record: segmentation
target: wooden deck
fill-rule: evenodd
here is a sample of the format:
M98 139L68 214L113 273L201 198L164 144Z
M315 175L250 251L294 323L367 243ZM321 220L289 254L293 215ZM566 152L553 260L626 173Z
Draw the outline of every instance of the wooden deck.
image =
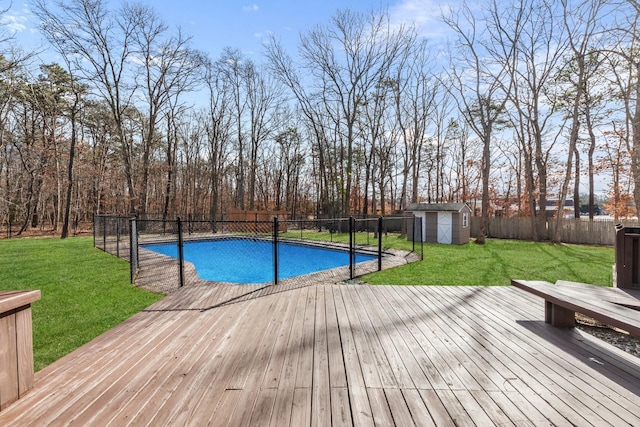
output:
M544 323L544 300L512 287L391 287L337 284L289 285L259 289L243 286L196 286L180 290L36 374L35 388L27 396L0 413L0 426L87 425L111 426L138 425L324 426L535 425L640 425L640 360L576 330L559 330Z

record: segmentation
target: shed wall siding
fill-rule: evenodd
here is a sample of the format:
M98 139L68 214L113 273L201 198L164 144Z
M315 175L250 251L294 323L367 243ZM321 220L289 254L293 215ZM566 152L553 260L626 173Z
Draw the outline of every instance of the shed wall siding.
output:
M457 245L461 244L461 238L460 234L462 227L462 215L455 211L452 215L452 243Z

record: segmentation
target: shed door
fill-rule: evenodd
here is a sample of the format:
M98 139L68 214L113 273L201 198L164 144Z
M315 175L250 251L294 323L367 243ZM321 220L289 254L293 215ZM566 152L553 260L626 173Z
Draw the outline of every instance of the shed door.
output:
M452 212L438 212L437 242L443 244L452 244Z

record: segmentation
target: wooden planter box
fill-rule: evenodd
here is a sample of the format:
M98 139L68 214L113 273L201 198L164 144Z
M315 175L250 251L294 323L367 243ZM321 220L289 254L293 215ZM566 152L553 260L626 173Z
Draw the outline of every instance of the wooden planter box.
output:
M31 309L31 303L40 299L40 291L0 291L0 412L27 393L33 386L34 373L33 354Z

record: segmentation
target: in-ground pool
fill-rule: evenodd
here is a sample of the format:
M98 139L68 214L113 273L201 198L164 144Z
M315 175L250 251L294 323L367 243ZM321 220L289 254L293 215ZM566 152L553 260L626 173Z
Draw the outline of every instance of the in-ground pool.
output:
M265 240L237 239L217 239L215 240L184 242L184 256L185 260L192 263L195 267L199 277L204 280L248 284L262 283L273 281L273 242ZM284 279L328 269L349 265L349 252L345 251L301 244L278 242L278 261L279 279ZM144 244L144 248L175 258L179 257L176 243L169 244ZM356 263L376 259L373 255L356 253Z

